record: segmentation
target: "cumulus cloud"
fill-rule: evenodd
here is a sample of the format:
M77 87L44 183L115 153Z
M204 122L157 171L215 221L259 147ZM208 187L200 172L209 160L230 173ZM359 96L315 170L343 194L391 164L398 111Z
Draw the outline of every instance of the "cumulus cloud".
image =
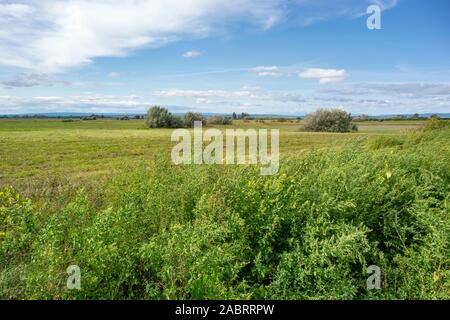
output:
M34 70L40 72L55 72L91 62L95 57L116 56L124 56L133 50L145 47L157 47L187 37L201 37L209 35L231 23L252 24L264 28L274 24L282 16L281 0L261 0L257 2L250 0L182 0L99 0L95 1L81 0L35 0L23 1L17 0L21 3L12 3L0 4L0 64Z
M188 51L182 54L183 57L188 58L193 58L198 57L202 55L202 52L194 50L190 51Z
M285 19L299 20L305 23L322 20L337 16L354 16L365 12L369 0L345 0L337 2L325 0L257 0L120 0L65 0L11 0L0 4L0 65L23 68L42 73L56 72L89 63L95 58L124 56L135 50L145 47L158 47L178 40L195 37L203 37L227 30L229 26L255 25L265 30ZM377 3L384 9L392 8L397 4L397 0L378 0ZM274 71L261 71L261 75L273 75Z
M338 82L344 80L347 76L346 71L343 69L340 70L334 69L309 68L300 73L299 75L301 78L310 79L319 79L320 84L325 84L334 82Z

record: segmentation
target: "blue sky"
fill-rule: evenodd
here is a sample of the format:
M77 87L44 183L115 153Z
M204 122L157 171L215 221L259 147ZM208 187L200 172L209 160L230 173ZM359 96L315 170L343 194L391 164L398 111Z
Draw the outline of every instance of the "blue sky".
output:
M384 114L450 112L450 2L446 0L387 0L383 1L347 0L332 1L318 0L227 0L99 0L95 1L79 0L58 1L54 0L0 0L0 114L51 112L143 112L154 104L168 106L171 111L274 113L283 114L304 114L319 108L341 108L356 114ZM381 30L368 30L366 9L371 3L381 7Z

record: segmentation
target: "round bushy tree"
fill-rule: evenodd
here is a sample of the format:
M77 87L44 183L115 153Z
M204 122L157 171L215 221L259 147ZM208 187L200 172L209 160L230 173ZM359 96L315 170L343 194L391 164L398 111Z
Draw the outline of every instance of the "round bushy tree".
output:
M184 116L183 120L184 124L185 127L190 128L194 127L194 122L197 121L201 121L203 125L205 122L204 118L203 118L202 114L198 113L191 112L187 112Z
M329 110L325 109L319 109L314 112L307 115L304 120L304 128L309 131L317 131L330 132L344 132L357 131L357 126L353 123L352 119L351 114L339 109L333 109Z
M174 128L182 126L182 122L179 118L174 116L165 108L158 106L154 106L149 109L145 118L145 122L148 128Z

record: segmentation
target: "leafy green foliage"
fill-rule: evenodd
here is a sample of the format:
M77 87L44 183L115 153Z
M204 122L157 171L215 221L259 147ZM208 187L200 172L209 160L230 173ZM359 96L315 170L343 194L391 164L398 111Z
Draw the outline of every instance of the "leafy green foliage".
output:
M21 251L29 245L33 234L35 224L34 219L32 214L31 201L22 197L9 188L6 188L0 191L0 252L3 259L12 251Z
M448 207L450 190L449 129L441 126L401 136L396 140L359 140L340 150L318 150L282 159L280 173L275 176L261 176L256 166L174 166L168 159L158 158L149 166L135 167L109 181L103 194L106 200L94 203L90 201L86 191L81 190L63 210L49 215L9 189L3 190L0 197L0 218L1 224L0 297L64 299L328 299L448 299L450 295L450 214ZM378 264L382 273L382 289L370 291L366 290L366 267ZM67 290L66 285L66 267L77 264L81 270L81 290ZM22 280L14 280L14 272L19 272Z
M201 121L203 125L204 123L205 125L206 121L200 113L188 112L184 115L183 120L184 126L188 128L193 128L194 126L195 121Z
M183 126L182 120L171 113L165 108L158 106L154 106L149 109L145 118L145 122L148 128L178 128Z
M343 110L337 109L325 110L327 109L319 109L305 116L304 121L304 128L309 131L339 132L344 132L357 131L357 127L352 121L351 115Z
M10 188L5 188L0 190L0 297L5 298L17 298L21 296L22 292L21 288L24 284L24 279L27 265L30 263L28 258L31 246L37 230L36 220L34 216L31 201L22 197Z

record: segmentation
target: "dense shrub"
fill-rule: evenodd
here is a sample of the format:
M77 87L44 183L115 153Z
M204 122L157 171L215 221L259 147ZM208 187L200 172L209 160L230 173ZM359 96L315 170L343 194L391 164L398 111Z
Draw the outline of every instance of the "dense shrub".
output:
M191 128L195 127L194 126L194 122L197 121L201 121L203 125L204 124L206 123L205 119L203 117L200 113L188 112L184 115L183 120L184 127Z
M318 110L305 116L304 121L304 128L309 131L339 132L348 132L357 130L357 126L352 122L352 118L350 114L342 110L338 109L333 109L329 110L323 109L318 109Z
M154 106L149 109L145 118L145 122L148 128L178 128L183 126L183 122L180 118L173 115L165 108L158 106Z
M33 234L35 223L32 211L31 202L29 199L25 199L18 194L13 191L15 190L8 188L0 190L0 257L6 259L12 252L23 251L30 245Z
M435 117L431 117L426 123L424 130L434 130L438 129L449 128L450 126L450 122L445 120L439 120L439 119Z
M149 166L137 167L112 179L105 187L106 206L99 209L92 206L83 190L64 209L36 224L33 217L43 217L29 201L8 190L0 195L1 221L0 297L30 298L175 299L255 299L448 299L450 295L450 217L448 206L450 191L449 128L442 128L403 135L400 143L388 141L358 141L341 150L312 151L303 155L283 158L278 176L261 176L256 166L173 166L169 159L158 158ZM378 265L382 273L382 289L366 291L366 267L373 264ZM73 263L81 267L81 290L66 290L66 268ZM13 280L12 276L18 269L23 280Z
M398 147L402 146L404 142L400 137L384 136L375 136L377 137L372 137L368 139L368 144L369 148L373 149L377 149L391 147Z
M31 201L22 197L10 188L0 189L0 298L9 299L21 298L22 296L27 267L30 262L29 255L33 240L37 233L37 225Z

